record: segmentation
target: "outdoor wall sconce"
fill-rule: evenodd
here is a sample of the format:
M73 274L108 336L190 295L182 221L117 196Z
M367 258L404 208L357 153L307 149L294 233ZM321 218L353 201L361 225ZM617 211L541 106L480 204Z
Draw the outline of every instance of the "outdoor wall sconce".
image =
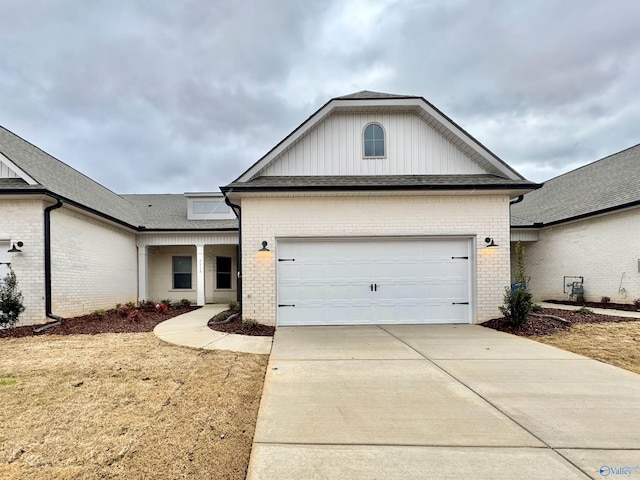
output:
M23 251L19 249L24 246L24 243L20 241L13 243L12 247L9 251L8 249L8 253L18 253ZM17 244L17 248L16 246Z
M494 242L493 238L487 237L485 239L485 243L487 243L486 248L491 248L498 247L498 245Z
M258 250L260 251L258 252L268 252L270 251L267 247L268 242L266 241L262 241L262 248Z

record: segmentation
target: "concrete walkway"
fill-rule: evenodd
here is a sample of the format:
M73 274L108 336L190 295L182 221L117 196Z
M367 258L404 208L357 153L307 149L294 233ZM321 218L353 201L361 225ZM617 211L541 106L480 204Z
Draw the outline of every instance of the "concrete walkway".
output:
M266 376L247 480L327 479L550 479L619 478L640 478L640 375L536 342L473 325L422 325L418 326L291 327L277 329ZM613 474L616 468L630 467L630 476Z
M211 350L225 350L248 353L263 354L270 354L273 337L238 335L215 331L207 326L209 320L218 313L228 309L228 305L210 304L188 313L167 320L157 325L154 329L154 334L164 341L181 346Z
M587 307L595 313L613 316L627 317L632 318L640 319L640 312L636 312L620 310L611 309L595 308ZM551 303L541 302L540 305L545 308L553 308L557 309L574 311L579 309L580 307L573 305L567 305Z

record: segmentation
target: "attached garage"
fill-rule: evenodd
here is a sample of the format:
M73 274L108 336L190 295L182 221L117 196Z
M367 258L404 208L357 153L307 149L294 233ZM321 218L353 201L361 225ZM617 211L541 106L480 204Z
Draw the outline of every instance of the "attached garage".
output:
M367 238L329 238L277 239L277 326L302 325L334 325L411 323L415 324L436 323L472 323L472 294L471 283L473 259L472 239L468 237L371 237Z

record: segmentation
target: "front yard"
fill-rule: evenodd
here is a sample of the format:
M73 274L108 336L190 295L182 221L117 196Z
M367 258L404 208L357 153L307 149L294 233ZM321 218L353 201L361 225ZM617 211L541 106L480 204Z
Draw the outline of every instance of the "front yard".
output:
M483 326L522 336L632 371L640 374L640 321L630 318L595 313L587 308L579 309L574 310L565 310L545 308L540 311L540 315L531 314L524 325L514 326L502 318L488 321L482 324ZM563 318L564 321L556 320L553 316Z
M268 356L218 351L201 351L169 345L160 341L151 333L120 333L116 334L26 337L0 339L0 478L11 479L185 478L244 479L249 457Z
M550 335L528 337L534 340L620 367L631 371L640 374L640 322L634 321L632 322L610 323L588 323L573 325L570 330L560 332Z

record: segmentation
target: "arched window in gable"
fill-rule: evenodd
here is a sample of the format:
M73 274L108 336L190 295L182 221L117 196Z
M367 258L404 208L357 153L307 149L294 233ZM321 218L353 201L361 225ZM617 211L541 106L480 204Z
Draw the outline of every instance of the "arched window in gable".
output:
M385 136L384 131L381 125L377 123L370 123L365 128L363 134L363 157L385 157Z

